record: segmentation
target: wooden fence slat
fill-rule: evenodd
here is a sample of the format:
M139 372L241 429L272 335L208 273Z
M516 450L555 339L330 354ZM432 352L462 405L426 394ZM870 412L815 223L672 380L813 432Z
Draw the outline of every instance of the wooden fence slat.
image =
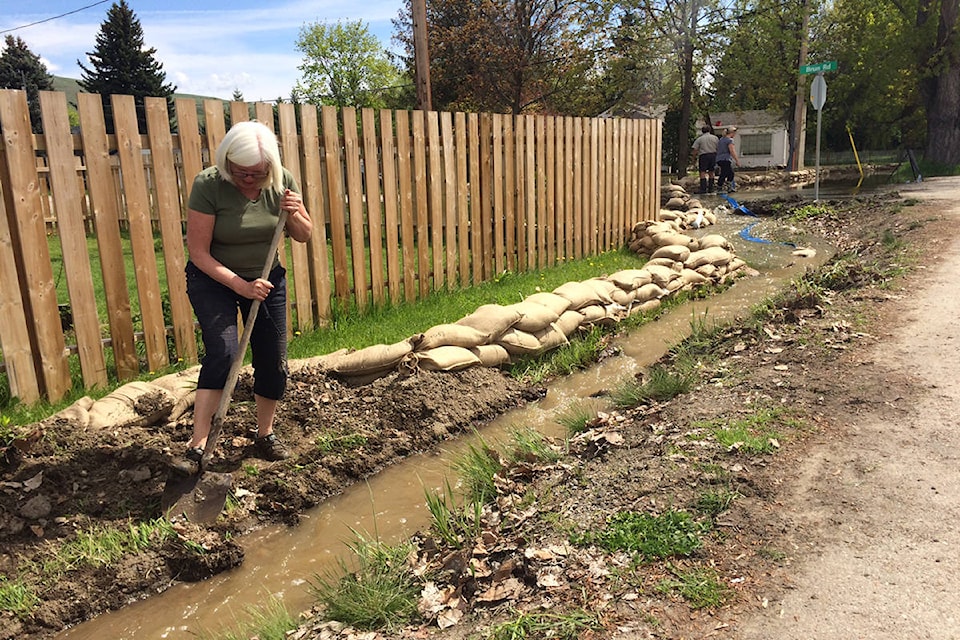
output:
M330 291L330 274L327 235L326 230L326 202L320 153L321 147L317 109L315 105L301 105L302 152L304 176L303 187L306 207L313 221L313 233L307 244L312 296L319 326L326 326L331 318Z
M571 260L574 256L575 231L573 209L574 169L573 160L574 140L573 117L569 116L564 118L565 151L563 165L563 170L565 177L563 199L564 203L565 237L564 254L565 260Z
M51 399L58 400L66 395L71 385L68 363L63 356L66 346L59 320L56 291L54 284L40 194L37 188L38 182L31 128L25 91L1 91L0 96L0 120L3 124L2 132L8 164L7 171L9 180L4 189L11 192L7 202L11 209L7 213L15 249L14 255L19 258L18 270L28 323L36 327L35 337L40 377L43 389Z
M149 371L157 371L169 365L169 360L150 212L149 198L144 172L142 147L138 128L134 96L113 95L111 100L124 189L124 200L130 226L130 235L146 354Z
M231 101L229 105L230 124L232 125L240 122L249 121L250 117L250 111L248 103L241 101Z
M538 267L536 207L536 184L537 180L536 173L536 141L535 118L531 116L522 116L524 121L525 153L524 187L525 201L524 207L526 220L527 269L535 271Z
M186 291L184 233L183 216L173 151L166 98L147 97L144 102L155 182L156 208L161 234L175 346L180 359L188 363L196 363L198 359L196 333L193 329L193 313Z
M225 136L226 131L223 102L215 99L206 99L202 101L206 139L207 148L210 153L210 165L215 164L214 153Z
M383 243L383 215L380 182L381 168L375 113L372 108L365 108L361 110L363 158L367 228L369 240L371 283L373 303L378 306L383 304L385 300L384 250Z
M254 112L255 120L262 123L272 130L275 130L274 121L274 109L272 104L263 102L258 102L254 104Z
M349 303L351 297L348 272L345 203L339 132L336 107L324 105L321 109L321 119L324 149L324 158L326 171L328 200L333 258L334 280L334 293L342 303Z
M430 227L430 252L432 259L433 290L439 290L443 287L445 278L444 265L443 232L444 221L443 202L443 167L441 161L441 152L439 130L439 117L437 111L428 111L424 114L425 120L427 152L428 162L426 173Z
M457 224L459 219L458 212L457 182L455 148L455 141L453 129L453 115L449 112L442 112L440 116L440 121L443 156L443 175L445 216L444 220L445 236L444 242L446 250L445 260L446 264L446 281L448 289L452 289L456 286L458 274L457 246Z
M293 304L297 313L296 327L301 331L308 331L313 329L315 325L310 287L310 276L308 264L308 249L305 243L289 241L290 248L294 299ZM297 119L294 105L289 103L278 104L281 151L283 155L283 164L291 173L303 192L300 152L300 143L297 133Z
M119 225L120 213L115 183L112 176L111 156L106 129L101 97L97 94L79 93L77 97L85 164L87 171L87 187L94 219L114 361L118 379L124 381L139 375L139 363L135 345L131 305L127 286L124 254Z
M525 169L526 143L525 116L519 115L513 119L514 125L514 191L513 198L515 205L516 243L517 265L518 271L525 271L530 269L527 256L527 244L526 235L527 231L526 218L526 173Z
M470 270L469 199L469 193L467 169L468 163L467 120L465 112L457 112L454 117L456 168L457 228L459 286L464 287L468 286L471 280Z
M493 217L494 213L493 200L495 195L493 185L492 114L480 114L480 146L479 150L480 164L480 228L482 232L482 244L481 255L483 263L482 280L492 279L496 274L496 265L493 259L495 250L494 243Z
M514 115L508 115L503 118L503 164L504 216L505 238L506 268L510 271L517 271L516 246L517 227L516 218L516 190L515 151Z
M430 278L431 260L429 235L430 217L427 182L425 115L423 111L417 110L412 113L413 169L413 186L415 193L414 199L416 228L416 246L418 257L417 277L418 281L418 291L421 298L426 297L430 290Z
M361 167L360 150L357 137L357 120L355 107L344 107L342 111L344 146L344 161L346 169L351 254L354 294L354 298L359 309L366 309L368 302L367 262L363 199L363 187L361 175Z
M472 268L472 283L476 285L483 281L483 238L481 194L481 160L479 115L475 113L467 114L469 166L469 193L470 207L469 214L470 244Z
M555 258L555 262L564 260L565 252L564 246L566 234L565 225L564 187L566 180L564 169L564 155L565 151L564 140L564 119L560 117L554 117L554 156L554 160L551 164L554 168L554 184L552 190L554 194L553 219Z
M81 203L82 196L77 182L76 159L74 153L66 102L62 93L44 91L39 94L40 106L50 171L49 175L59 239L61 244L64 270L66 277L73 323L84 386L89 388L107 385L108 378L102 342L91 268Z
M17 247L14 240L12 219L15 210L12 200L13 195L5 185L10 184L8 159L5 153L0 153L0 339L11 397L17 398L26 403L33 403L41 398L40 381L32 353L28 317L21 294L16 257Z
M536 150L536 195L537 207L536 214L537 236L538 268L544 268L548 265L547 252L547 195L546 132L546 118L542 117L535 118L537 143Z
M380 111L381 153L381 164L383 187L384 219L386 244L387 280L390 301L395 304L401 300L403 293L400 264L401 259L398 209L399 205L397 183L397 161L396 140L392 112L385 109Z
M493 114L490 121L491 129L492 189L493 194L492 205L492 226L495 274L501 274L506 270L505 249L504 206L504 187L503 136L502 128L503 114Z
M397 161L400 196L400 226L402 250L404 298L408 301L416 300L416 249L413 196L414 192L410 122L410 111L397 111L396 116Z
M553 266L556 262L556 138L555 116L544 117L545 123L544 139L545 143L544 167L545 175L545 201L546 205L544 222L547 266Z

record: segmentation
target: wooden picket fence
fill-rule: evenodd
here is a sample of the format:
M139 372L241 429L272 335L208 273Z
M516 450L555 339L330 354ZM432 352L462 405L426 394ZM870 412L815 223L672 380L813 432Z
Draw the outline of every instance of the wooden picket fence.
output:
M272 127L280 139L283 161L302 186L306 207L318 222L308 244L288 242L284 254L291 290L290 331L320 328L330 319L332 305L358 309L421 298L431 292L480 283L506 271L534 270L621 246L635 221L656 218L659 209L661 121L541 116L357 109L300 105L177 99L172 115L164 98L146 99L147 134L139 134L134 98L110 95L115 133L108 135L100 95L77 95L78 133L72 131L65 93L43 92L40 97L43 135L32 134L25 92L0 89L0 345L11 398L60 400L71 388L71 362L78 363L85 388L108 385L110 369L120 381L167 367L173 359L193 364L198 358L195 324L185 289L184 213L192 177L211 163L211 154L231 123L254 118ZM63 263L55 266L47 246L50 234L59 240ZM58 300L56 282L64 275L68 300ZM87 238L95 240L99 260L91 260ZM129 283L127 265L132 260L132 279ZM98 294L105 312L96 310Z

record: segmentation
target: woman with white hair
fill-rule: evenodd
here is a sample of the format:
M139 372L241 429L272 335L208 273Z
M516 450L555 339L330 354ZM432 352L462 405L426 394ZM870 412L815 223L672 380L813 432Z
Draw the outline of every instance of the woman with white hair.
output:
M268 461L289 458L289 452L273 432L276 409L287 382L286 306L286 274L277 256L266 256L282 209L288 212L285 228L287 235L297 242L307 242L312 232L312 220L304 206L298 183L281 164L277 139L269 128L258 122L243 122L233 125L216 150L215 164L196 176L189 197L187 225L188 262L186 268L187 292L202 331L204 350L195 399L193 433L184 458L173 462L174 469L186 474L197 474L208 434L239 344L237 326L238 310L245 318L254 300L262 301L250 338L253 360L257 429L255 453ZM260 277L268 258L274 264L267 279Z

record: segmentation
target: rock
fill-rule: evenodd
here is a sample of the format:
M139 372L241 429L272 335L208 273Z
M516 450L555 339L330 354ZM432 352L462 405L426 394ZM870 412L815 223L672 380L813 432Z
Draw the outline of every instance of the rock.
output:
M46 517L50 514L52 507L50 500L46 495L39 495L32 498L23 505L20 510L20 515L27 520L38 520Z

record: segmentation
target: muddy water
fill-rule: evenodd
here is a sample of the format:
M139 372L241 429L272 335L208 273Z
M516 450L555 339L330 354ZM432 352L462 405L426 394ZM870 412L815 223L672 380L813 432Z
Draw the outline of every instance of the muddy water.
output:
M315 576L336 570L340 558L350 558L344 542L353 539L353 530L379 536L385 542L396 542L429 525L429 514L424 504L424 490L439 490L446 480L456 481L450 465L475 441L476 435L445 443L436 454L416 456L390 468L311 511L297 528L273 528L253 533L240 541L247 552L243 567L198 584L179 584L162 593L59 634L61 640L90 640L108 638L119 640L192 639L199 635L235 628L249 610L272 596L280 598L291 612L305 610L312 603L308 584ZM649 366L686 335L694 321L728 323L747 315L752 307L808 268L820 265L832 254L829 247L817 246L817 256L811 260L791 257L791 246L744 240L737 233L755 220L744 216L730 216L705 232L722 234L733 242L737 254L762 273L759 277L743 278L727 291L707 299L683 304L617 341L622 353L551 384L546 398L506 414L482 429L478 436L491 443L506 439L516 427L532 427L550 436L565 435L555 417L573 402L589 402L602 409L601 399L584 400ZM754 230L751 235L762 238L762 233Z

